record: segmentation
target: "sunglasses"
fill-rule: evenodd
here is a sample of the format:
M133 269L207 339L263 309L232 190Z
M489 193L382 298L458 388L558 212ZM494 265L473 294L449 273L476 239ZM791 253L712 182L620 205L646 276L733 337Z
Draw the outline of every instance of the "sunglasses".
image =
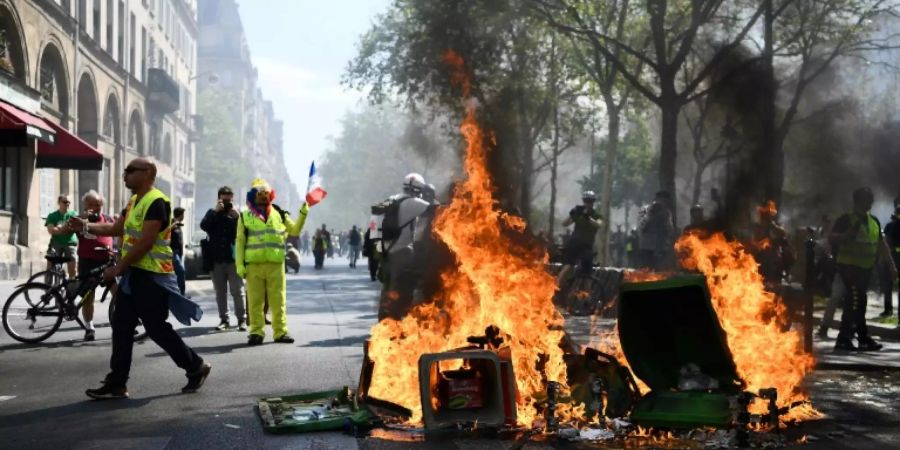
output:
M66 200L62 201L60 203L68 205L69 203L70 205L70 201Z
M131 174L138 171L145 171L148 169L144 168L130 167L126 167L123 172L126 174Z

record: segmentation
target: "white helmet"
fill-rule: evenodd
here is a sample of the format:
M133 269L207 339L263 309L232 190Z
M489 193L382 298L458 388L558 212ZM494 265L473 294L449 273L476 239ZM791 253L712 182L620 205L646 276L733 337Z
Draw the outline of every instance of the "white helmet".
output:
M591 190L587 190L582 193L582 200L586 202L591 201L592 202L596 200L596 196L595 192Z
M425 180L423 176L417 173L408 173L404 178L403 185L403 189L412 191L418 193L423 191L426 186Z

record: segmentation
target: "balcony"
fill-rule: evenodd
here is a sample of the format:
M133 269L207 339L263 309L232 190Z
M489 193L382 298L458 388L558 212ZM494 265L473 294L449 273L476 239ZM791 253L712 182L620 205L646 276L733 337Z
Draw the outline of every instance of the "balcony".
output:
M147 84L148 88L147 107L151 110L161 114L168 114L179 110L179 101L180 97L178 84L162 69L154 68L149 68L148 73Z

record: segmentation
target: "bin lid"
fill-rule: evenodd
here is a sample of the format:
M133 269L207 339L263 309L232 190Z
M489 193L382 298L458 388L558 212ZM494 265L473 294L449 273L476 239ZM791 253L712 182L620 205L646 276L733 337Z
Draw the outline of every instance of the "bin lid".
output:
M739 391L741 383L723 330L712 306L705 278L701 275L682 275L659 281L623 283L620 289L618 313L618 331L623 352L633 372L653 390L668 390L677 389L680 369L686 364L693 363L700 367L701 373L718 379L721 390L728 392Z

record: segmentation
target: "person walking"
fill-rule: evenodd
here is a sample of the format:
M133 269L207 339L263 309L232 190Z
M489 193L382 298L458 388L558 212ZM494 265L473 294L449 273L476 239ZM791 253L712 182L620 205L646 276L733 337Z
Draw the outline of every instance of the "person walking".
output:
M378 270L381 257L380 253L378 252L377 239L372 239L372 226L369 226L364 234L363 247L362 253L367 259L367 264L369 271L371 281L376 281L377 279Z
M185 270L183 255L184 249L183 224L185 209L181 207L176 207L173 212L173 220L170 243L173 253L174 268L179 288L182 295L186 293Z
M349 250L348 257L350 261L350 268L356 268L356 264L360 254L362 239L362 237L359 231L354 224L348 234L347 239Z
M123 399L129 396L126 384L130 373L135 328L140 320L150 338L168 354L178 367L184 370L188 381L181 393L194 393L203 385L211 370L211 366L186 344L167 321L170 309L180 322L189 325L191 319L199 321L203 310L180 294L175 280L172 250L170 244L172 220L170 199L154 186L157 172L156 166L148 159L138 158L131 161L124 170L124 183L133 194L126 209L115 223L92 223L76 217L69 220L69 224L74 230L100 236L123 236L121 257L115 266L107 268L103 273L103 279L108 283L121 276L113 322L112 353L110 361L111 370L100 388L86 390L86 395L94 399Z
M313 237L313 253L315 262L314 267L317 271L323 269L325 257L327 252L328 244L328 239L323 224L323 229L317 229Z
M272 314L272 327L274 342L283 343L295 342L287 330L286 302L285 251L287 237L299 235L306 220L309 208L306 202L300 207L298 221L293 221L287 213L273 203L276 193L265 180L257 178L251 183L251 189L247 194L247 209L241 213L237 226L236 247L235 255L237 274L247 280L247 292L250 317L250 329L247 344L253 346L262 344L265 336L265 320L264 305L267 301Z
M875 197L870 188L860 188L853 192L853 209L836 220L830 235L831 244L839 247L836 262L837 273L842 280L847 292L845 297L841 319L841 326L835 346L835 350L848 350L877 351L884 347L869 336L866 319L868 285L873 269L877 263L888 264L891 277L897 277L897 270L889 255L889 249L882 235L880 223L870 212ZM858 347L851 342L854 332L857 336Z
M78 215L74 209L70 209L70 201L67 195L60 195L57 200L58 209L50 213L45 220L45 225L51 237L48 252L69 259L66 263L67 271L69 277L74 278L76 274L76 249L78 240L70 226L68 224L70 219Z
M77 252L78 256L78 277L85 277L92 271L106 263L109 258L109 252L113 247L113 239L108 236L97 236L83 231L77 234L78 244ZM113 219L102 212L104 201L103 196L94 190L89 190L82 198L82 213L80 217L88 222L101 224L114 223ZM94 296L88 296L83 300L82 313L86 330L84 340L89 341L95 340L95 329L93 321L94 309ZM115 296L115 286L114 283L111 287L111 291Z
M885 227L884 232L886 241L889 247L891 256L894 263L895 267L900 267L900 205L897 205L889 223ZM887 291L888 295L885 298L884 312L882 316L889 317L893 314L893 300L890 287L897 278L889 278L883 283L889 287ZM898 308L897 310L900 314L900 289L898 289Z
M602 225L602 215L593 208L596 198L594 191L589 190L582 193L582 204L571 209L568 216L561 224L565 227L574 226L570 238L564 243L563 252L563 266L557 277L557 285L562 289L570 273L576 265L580 264L581 270L589 274L593 267L594 247L597 232Z
M234 253L236 233L239 214L233 204L233 191L227 186L223 186L218 191L217 204L206 213L200 224L200 228L207 233L212 264L212 282L214 287L220 322L216 329L221 331L227 329L231 326L227 294L231 293L237 324L239 331L247 331L243 290L243 280L237 275Z

